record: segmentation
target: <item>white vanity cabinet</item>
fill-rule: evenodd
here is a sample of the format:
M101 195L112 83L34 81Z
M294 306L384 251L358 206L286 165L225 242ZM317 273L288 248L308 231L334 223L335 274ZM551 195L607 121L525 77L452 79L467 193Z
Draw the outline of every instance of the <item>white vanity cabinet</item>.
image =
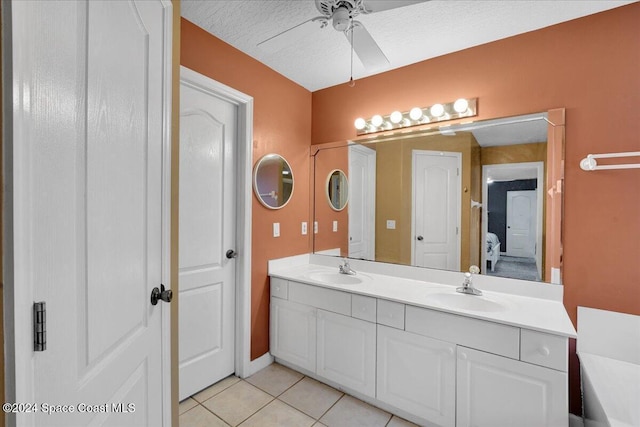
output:
M377 325L377 399L443 427L455 427L456 389L456 345L381 325Z
M347 387L355 391L371 397L375 397L376 373L376 361L375 357L376 339L376 324L370 322L318 309L317 316L317 346L316 373L329 380Z
M301 370L385 409L424 426L457 427L543 426L560 427L568 426L568 338L489 320L483 320L465 315L431 309L378 297L280 279L271 278L270 351L280 362Z
M360 319L363 317L375 319L375 298L357 296L352 303L352 294L309 285L272 278L271 288L270 337L270 351L272 355L286 362L316 374L323 378L366 396L375 397L375 377L376 323ZM352 304L354 314L352 318Z
M567 397L567 374L562 372L476 350L458 346L457 353L457 427L503 427L516 426L522 427L559 426L566 426L568 422Z
M277 298L271 298L270 313L270 351L273 356L286 360L304 369L315 371L316 363L316 309L312 307Z

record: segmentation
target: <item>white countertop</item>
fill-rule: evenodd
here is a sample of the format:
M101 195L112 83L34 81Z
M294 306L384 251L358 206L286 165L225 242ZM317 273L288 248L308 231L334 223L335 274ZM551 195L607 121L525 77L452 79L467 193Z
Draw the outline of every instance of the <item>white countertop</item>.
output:
M362 283L336 284L312 279L319 273L337 273L339 268L310 262L308 258L298 257L296 262L270 262L269 276L367 296L385 299L411 305L475 318L567 337L576 338L576 332L561 301L548 298L539 298L489 290L476 284L483 292L483 296L479 297L459 294L455 291L456 285L431 282L366 271L366 263L358 263L358 272L355 277L361 279ZM490 301L495 309L488 311L454 308L440 301L443 294L458 295L462 298L482 298ZM482 280L488 285L487 279Z

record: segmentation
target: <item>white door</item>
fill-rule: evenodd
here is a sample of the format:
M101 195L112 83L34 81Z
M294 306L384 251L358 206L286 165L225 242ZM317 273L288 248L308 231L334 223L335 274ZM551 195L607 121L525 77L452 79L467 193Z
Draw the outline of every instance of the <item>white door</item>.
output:
M237 105L217 96L204 83L207 79L200 75L197 83L185 75L189 70L183 70L181 81L180 150L179 287L180 297L179 320L180 400L190 396L234 372L235 344L235 258L226 252L236 250L236 178Z
M348 208L349 224L349 257L370 260L375 260L375 207L376 169L376 156L375 151L360 145L350 145L349 150L349 177L350 195Z
M153 426L170 425L169 306L164 303L150 305L152 288L169 284L169 169L172 3L156 1L95 1L85 2L17 1L12 3L14 116L13 129L13 200L13 246L13 269L15 353L15 402L36 402L38 412L16 414L16 425L76 426L81 425ZM46 350L34 352L32 307L34 301L46 302Z
M507 234L506 251L508 256L523 257L535 257L536 249L536 217L537 195L536 190L528 190L526 191L507 191Z
M460 427L508 427L512 426L527 427L554 426L568 426L567 405L567 373L459 346L457 350L457 384L456 425Z
M417 266L453 270L460 270L460 208L461 190L459 173L461 161L460 153L413 150L413 200L412 221L413 227L412 264Z

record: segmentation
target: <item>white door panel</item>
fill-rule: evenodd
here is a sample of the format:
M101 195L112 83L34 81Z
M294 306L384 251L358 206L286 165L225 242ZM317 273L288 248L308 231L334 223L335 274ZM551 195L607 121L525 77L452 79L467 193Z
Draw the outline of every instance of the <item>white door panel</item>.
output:
M413 150L413 233L412 238L413 264L418 266L452 270L460 270L460 239L459 235L460 225L460 178L459 174L460 162L460 153L450 153Z
M158 1L128 2L13 2L12 6L14 95L14 212L15 300L29 307L26 318L16 309L16 321L31 325L31 302L45 300L47 307L47 350L34 354L32 332L16 326L16 359L24 360L16 366L16 401L75 405L74 412L51 414L18 414L17 425L169 425L169 383L163 360L163 316L168 316L168 305L150 305L150 291L168 279L168 215L167 160L170 131L166 119L170 110L171 6ZM103 412L82 412L78 404L104 405Z
M507 254L511 256L524 257L534 257L536 253L536 218L537 196L536 190L529 190L525 191L507 191Z
M235 152L237 125L237 105L212 94L210 89L183 79L181 86L180 160L180 230L179 235L180 318L179 322L180 338L179 348L180 366L180 400L188 397L234 372L235 343L234 339L235 321L235 261L224 256L228 249L236 250L235 221Z
M375 151L359 145L349 146L349 184L351 189L348 207L349 213L349 257L371 260L375 259L375 192L376 156Z

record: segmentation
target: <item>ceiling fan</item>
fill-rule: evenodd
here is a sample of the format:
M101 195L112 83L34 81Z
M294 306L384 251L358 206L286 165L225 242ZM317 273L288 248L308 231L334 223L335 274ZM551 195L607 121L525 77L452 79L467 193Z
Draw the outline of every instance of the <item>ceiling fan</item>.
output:
M424 2L429 0L314 0L317 8L321 15L295 26L259 43L258 46L268 52L276 52L290 45L299 39L328 26L330 21L334 29L344 33L347 39L351 44L354 51L367 71L378 71L385 68L389 65L389 61L373 38L361 22L353 20L357 15L374 13Z

